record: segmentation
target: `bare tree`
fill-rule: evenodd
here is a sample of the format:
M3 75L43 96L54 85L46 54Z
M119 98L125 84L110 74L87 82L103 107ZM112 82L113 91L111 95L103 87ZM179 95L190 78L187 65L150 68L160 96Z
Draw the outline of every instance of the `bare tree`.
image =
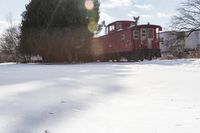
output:
M8 15L7 13L6 19L8 24L8 28L6 29L0 37L0 47L1 57L4 59L0 59L5 62L9 61L13 61L18 62L18 54L19 56L18 52L19 36L20 32L19 30L19 26L13 25L13 20L12 15L10 12Z
M199 30L200 30L200 0L188 0L185 2L181 3L181 5L178 9L178 13L177 15L173 17L172 22L172 28L176 29L174 30L182 31L186 31L188 32L187 36L188 36L193 32Z
M7 29L6 30L2 35L0 38L0 46L1 52L4 56L4 61L13 61L17 62L17 54L18 56L17 50L19 39L18 40L19 32L18 28L17 26L13 26Z
M175 57L181 58L183 55L185 43L185 34L184 32L170 31L172 32L165 33L165 35L166 33L165 38L161 38L162 46L164 46L164 47L166 51L166 53L173 55Z

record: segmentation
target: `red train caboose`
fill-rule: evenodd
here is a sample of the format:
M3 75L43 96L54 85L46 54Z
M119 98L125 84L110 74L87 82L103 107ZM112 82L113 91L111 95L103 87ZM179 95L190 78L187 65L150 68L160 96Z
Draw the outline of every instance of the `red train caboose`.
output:
M163 30L160 26L148 24L144 25L137 25L137 22L131 21L117 21L108 25L106 29L107 33L106 35L93 39L91 50L95 60L97 59L105 61L110 60L119 60L122 58L126 58L128 61L133 60L137 61L140 60L148 59L152 59L152 57L160 57L161 55L159 43L159 31Z

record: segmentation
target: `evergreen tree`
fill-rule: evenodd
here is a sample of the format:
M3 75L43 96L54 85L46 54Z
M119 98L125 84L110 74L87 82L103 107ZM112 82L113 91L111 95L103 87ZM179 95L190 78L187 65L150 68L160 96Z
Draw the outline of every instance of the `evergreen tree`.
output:
M100 4L98 0L31 0L29 4L26 7L26 11L22 15L23 19L22 20L21 28L20 45L20 52L28 57L28 58L34 55L38 55L42 56L45 62L54 62L73 61L77 61L84 57L83 55L87 55L88 48L87 47L89 44L91 38L93 37L94 33L97 29L97 24L99 20L99 8Z

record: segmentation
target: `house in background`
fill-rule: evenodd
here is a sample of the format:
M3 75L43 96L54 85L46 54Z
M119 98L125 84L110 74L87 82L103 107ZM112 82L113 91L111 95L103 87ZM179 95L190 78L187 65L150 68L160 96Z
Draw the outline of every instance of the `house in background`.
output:
M178 53L183 51L183 50L185 47L185 33L183 32L169 31L165 31L167 32L161 32L160 35L160 44L161 52L162 54L169 53L178 52Z
M177 56L184 54L187 51L195 51L200 49L200 31L196 31L192 33L188 36L189 32L184 32L170 31L160 32L160 46L161 52L163 55L166 54L171 54Z
M185 38L185 49L191 50L200 49L200 31L196 31L192 33L191 34L190 36Z

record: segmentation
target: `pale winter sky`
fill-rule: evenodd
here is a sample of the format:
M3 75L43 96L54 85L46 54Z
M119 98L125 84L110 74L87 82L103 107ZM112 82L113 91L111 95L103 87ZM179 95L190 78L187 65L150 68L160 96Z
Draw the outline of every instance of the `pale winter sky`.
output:
M170 22L170 18L176 13L176 9L179 4L180 3L184 1L185 0L100 0L101 4L101 20L105 20L107 24L108 23L109 23L116 20L132 20L133 15L134 16L141 16L140 23L146 23L150 22L151 23L160 25L166 28ZM0 0L0 35L4 29L8 26L6 17L10 15L8 14L12 14L13 22L13 23L17 24L20 23L21 19L21 14L25 9L25 5L30 1L28 0Z

